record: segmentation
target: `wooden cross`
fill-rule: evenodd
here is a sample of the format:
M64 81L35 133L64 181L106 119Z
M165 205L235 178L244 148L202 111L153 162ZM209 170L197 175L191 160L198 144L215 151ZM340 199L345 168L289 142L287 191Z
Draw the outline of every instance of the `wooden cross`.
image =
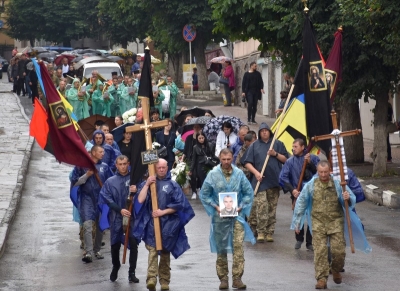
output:
M144 131L145 135L146 147L147 151L152 149L152 145L151 128L158 128L166 126L169 124L169 120L165 120L154 122L150 122L149 111L149 98L140 96L139 99L141 99L144 124L137 124L132 126L126 127L126 132L133 132ZM162 250L161 234L160 223L159 217L154 217L154 226L156 246L156 250ZM151 193L152 207L153 211L158 210L158 204L157 197L156 184L152 183L150 187ZM155 176L155 165L153 162L152 164L148 164L149 176Z
M337 134L330 134L319 136L313 137L312 140L317 141L325 140L335 138L336 142L336 148L340 173L342 192L346 191L346 186L347 184L345 178L344 172L343 161L340 147L339 138L349 136L361 134L362 130L361 129L349 130L351 131L340 132ZM351 226L348 206L348 202L349 201L345 200L345 204L346 218L348 227L350 244L351 248L351 252L353 253L355 252L354 248L354 244ZM338 131L336 112L332 109L331 114L333 129Z

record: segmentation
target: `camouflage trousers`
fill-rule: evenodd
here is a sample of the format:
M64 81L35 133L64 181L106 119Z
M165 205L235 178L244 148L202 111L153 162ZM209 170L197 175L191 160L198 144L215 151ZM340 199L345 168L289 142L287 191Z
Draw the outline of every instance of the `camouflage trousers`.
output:
M233 232L233 252L232 275L232 279L239 279L242 277L244 270L244 254L243 245L244 237L245 233L242 224L235 220ZM228 280L229 271L228 264L227 253L221 253L217 255L216 268L217 274L220 280Z
M345 255L346 257L345 248L346 244L343 232L339 232L330 234L329 235L323 232L319 232L313 231L314 262L315 268L315 276L316 280L323 279L327 280L329 273L328 250L327 241L329 237L329 239L332 259L331 264L331 268L333 272L339 272L343 269L345 261Z
M166 251L160 251L160 262L158 262L158 251L153 247L146 244L145 247L149 251L148 260L147 278L146 283L153 282L155 285L157 282L157 276L159 276L159 280L160 284L164 284L169 285L170 281L170 253Z
M269 234L273 235L274 234L276 219L276 213L277 205L279 197L279 188L278 187L259 192L254 198L252 207L248 221L249 224L254 233L263 234Z

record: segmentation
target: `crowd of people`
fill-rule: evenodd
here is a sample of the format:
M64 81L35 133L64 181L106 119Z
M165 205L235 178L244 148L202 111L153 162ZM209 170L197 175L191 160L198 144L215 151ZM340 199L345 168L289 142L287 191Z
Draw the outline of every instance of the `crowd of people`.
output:
M118 72L112 72L112 80L107 80L96 70L92 70L91 77L87 80L78 76L78 72L74 68L74 63L70 62L68 58L63 58L61 63L58 67L53 63L47 63L47 69L53 83L62 96L72 105L74 114L78 120L84 119L92 115L98 114L103 116L110 117L120 116L125 112L133 108L140 108L140 102L138 98L138 93L140 84L142 61L139 54L135 60L131 57L127 58L122 68L124 71L124 76L118 76ZM29 54L16 54L11 61L11 74L10 79L13 83L13 92L20 96L25 96L32 99L32 105L35 98L43 98L42 92L35 69ZM154 101L159 112L160 118L169 117L174 117L176 112L176 98L178 97L179 91L171 76L156 72L153 63L151 66L151 74L153 85L153 95Z
M232 288L247 289L242 280L244 269L244 242L258 243L273 242L276 222L276 211L281 189L290 195L294 204L292 227L295 231L294 248L300 249L305 237L307 250L314 252L316 289L326 289L330 271L336 284L341 284L345 255L344 201L348 201L352 214L352 223L362 231L362 225L354 210L355 203L365 199L361 186L349 168L348 186L344 192L339 182L330 175L330 163L305 151L305 140L294 139L291 156L282 142L276 140L272 147L273 133L266 123L261 123L258 132L251 131L247 125L242 126L234 133L232 122L224 122L215 142L209 141L200 124L194 124L193 133L182 139L182 129L194 116L187 113L182 124L177 124L177 118L168 119L168 125L153 132L155 141L167 148L167 154L156 163L156 175L151 177L141 172L141 178L132 184L129 165L132 161L131 150L134 145L131 133L125 132L122 140L115 144L107 126L103 125L94 134L90 154L98 169L103 187L99 185L92 171L75 168L71 176L71 186L80 186L80 198L77 210L80 216L82 246L84 250L82 261L90 264L94 258L100 259L104 258L100 252L103 229L100 225L99 207L104 210L104 205L108 206L108 218L112 264L110 280L114 282L119 277L121 241L127 226L126 221L130 220L128 241L130 246L128 281L139 283L136 273L136 258L142 254L138 253L138 242L144 241L148 254L148 264L146 284L148 290L155 290L158 281L162 290L168 290L171 278L170 254L177 258L190 248L184 227L195 214L180 185L172 179L170 171L177 160L187 162L193 200L199 197L211 221L210 251L217 254L216 267L220 290L229 289L229 272L227 254L233 253ZM162 252L156 249L153 218L161 219ZM152 184L156 184L158 209L152 210L150 190ZM154 122L160 119L159 109L153 109L151 117ZM222 201L219 195L225 192L229 193ZM264 172L263 165L268 155L269 159ZM116 125L122 122L118 115L115 119ZM134 203L135 207L129 212L129 203ZM306 165L304 175L300 178L303 165ZM213 116L212 112L207 110L206 115ZM309 225L304 230L304 220ZM328 238L331 246L325 245ZM209 159L217 162L212 164ZM182 108L182 113L188 108Z

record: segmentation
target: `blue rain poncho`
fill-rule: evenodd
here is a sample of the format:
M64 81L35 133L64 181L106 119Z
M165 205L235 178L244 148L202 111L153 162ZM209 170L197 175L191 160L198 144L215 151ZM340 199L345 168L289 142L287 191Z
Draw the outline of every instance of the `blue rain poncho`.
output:
M82 222L89 220L96 221L99 217L98 199L101 188L94 174L87 179L85 183L79 186L72 187L77 191L71 190L71 199L75 206L78 208L80 217ZM106 164L99 161L95 166L101 181L103 183L110 177L114 175ZM79 178L85 174L88 170L76 166L73 170L71 178L72 185L75 185ZM74 192L77 195L73 195Z
M279 183L282 188L286 191L290 191L291 193L291 188L296 189L298 184L304 161L305 155L305 151L302 156L298 156L292 155L283 165L279 177ZM316 166L320 160L316 155L310 155L310 160L313 165ZM307 179L306 175L304 176L301 189L302 189L307 182L313 175L313 173L310 173L310 177ZM307 169L306 167L307 171L310 171Z
M102 231L110 227L110 239L111 245L124 241L123 239L124 235L123 226L123 215L120 213L121 209L126 209L127 204L127 200L129 196L130 178L130 174L123 176L117 172L114 176L108 179L104 184L100 192L99 205L100 209L102 209L102 217L107 216L107 221L101 220L100 228ZM129 237L133 237L134 219L133 213L130 218L131 220L129 233ZM110 207L105 207L106 205Z
M185 196L180 186L175 181L171 180L170 171L167 176L161 180L157 178L156 183L158 207L162 210L169 208L176 210L175 213L160 217L162 244L163 249L171 253L176 259L190 248L184 227L195 215L195 214L189 202ZM136 216L134 231L134 236L138 242L142 240L148 245L155 247L154 222L152 215L152 208L150 188L146 199L142 204L138 202L136 194L134 207ZM145 184L145 181L139 187L138 194Z
M311 217L313 201L314 185L314 181L319 176L314 176L303 188L297 200L292 219L291 229L302 229L306 215L308 224L312 234L312 222ZM371 252L372 250L366 238L361 221L357 215L353 210L356 203L356 197L350 188L346 185L346 190L350 193L349 208L349 212L351 224L354 243L355 248L365 253ZM342 195L342 189L340 185L340 181L333 179L334 182L339 201L342 205L344 216L344 233L346 241L346 245L350 246L344 202Z
M119 151L115 149L111 146L105 143L105 136L102 130L95 130L93 134L92 144L94 145L96 144L94 139L96 134L101 134L103 138L102 144L101 145L104 149L104 155L102 161L103 162L107 164L114 173L116 169L115 163L116 159L119 155L121 155L120 151Z
M232 164L233 171L229 182L226 179L221 169L221 165L218 165L208 173L200 192L200 198L207 213L211 218L210 243L211 252L216 253L233 253L233 232L235 220L242 224L245 232L245 236L244 240L255 244L255 238L251 229L245 220L250 214L251 208L253 201L253 190L250 183L242 171ZM215 207L219 205L219 192L237 192L238 197L238 206L241 210L236 218L225 217L223 223L227 225L223 227L225 234L218 233L218 236L225 238L217 243L215 236L215 227L216 219L218 219L220 224L219 215L215 208ZM220 225L217 229L221 229Z

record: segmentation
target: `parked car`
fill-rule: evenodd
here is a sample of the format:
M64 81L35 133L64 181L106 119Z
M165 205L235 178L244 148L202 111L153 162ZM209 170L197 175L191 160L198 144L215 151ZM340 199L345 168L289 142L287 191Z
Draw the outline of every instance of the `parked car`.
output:
M9 66L9 62L4 58L0 56L0 62L2 66L2 70L3 72L7 72L8 66Z

